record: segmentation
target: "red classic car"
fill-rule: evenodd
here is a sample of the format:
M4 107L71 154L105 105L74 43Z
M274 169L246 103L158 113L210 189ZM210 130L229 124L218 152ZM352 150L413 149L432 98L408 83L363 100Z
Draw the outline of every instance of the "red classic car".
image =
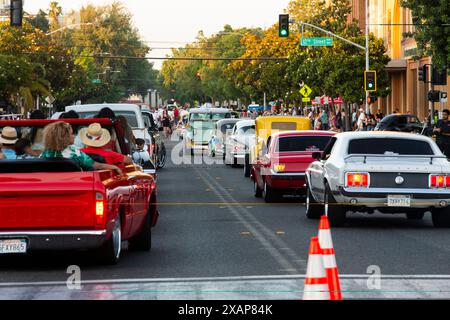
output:
M147 251L151 249L151 229L156 223L158 215L156 196L156 183L154 174L146 174L140 166L130 164L124 168L122 177L111 171L91 171L87 168L82 168L70 159L44 159L0 160L0 255L9 254L26 253L30 250L51 250L90 249L99 250L98 255L105 263L117 263L121 253L121 241L129 240L129 248ZM33 146L42 146L42 129L54 120L22 120L20 121L0 121L0 130L7 126L15 127L19 136L33 137ZM129 154L129 148L122 137L117 135L117 124L108 119L64 119L74 128L74 132L95 122L99 123L111 132L118 153ZM100 163L102 159L94 159Z
M321 152L335 133L328 131L316 131L307 130L303 131L289 131L277 133L270 136L265 147L266 152L262 152L263 155L257 159L251 170L251 178L254 184L255 197L263 197L266 202L272 202L285 193L297 191L305 192L305 172L308 167L314 160L312 156L313 152Z

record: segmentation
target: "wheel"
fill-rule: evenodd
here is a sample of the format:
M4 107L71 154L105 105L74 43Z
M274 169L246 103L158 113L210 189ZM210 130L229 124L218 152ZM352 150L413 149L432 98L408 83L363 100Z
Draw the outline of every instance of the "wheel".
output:
M99 250L99 257L104 263L113 265L117 263L119 260L121 252L121 244L122 240L121 235L121 221L120 216L118 216L115 223L112 233L110 237L107 241Z
M215 156L215 152L213 149L210 154L213 159Z
M166 162L166 149L164 143L162 143L161 150L158 155L157 168L160 169L164 167Z
M265 201L265 202L270 203L274 202L277 198L278 195L276 191L268 185L266 184L268 183L264 182L264 186L263 193L262 195Z
M255 179L254 184L254 196L257 198L261 198L262 196L262 191L259 187Z
M327 182L325 185L325 195L324 199L325 211L328 217L329 222L331 227L337 227L341 226L345 223L346 219L346 212L345 207L336 203L336 201L332 195L331 190Z
M194 157L194 149L192 148L191 147L190 152L191 157Z
M152 242L151 227L152 221L152 211L149 209L144 222L141 232L136 236L129 240L129 246L130 250L150 251L151 250Z
M238 167L237 158L233 156L232 157L231 166L232 168L236 168Z
M425 214L426 213L418 211L420 212L410 212L406 214L408 220L422 220L424 217Z
M244 177L250 177L250 167L249 158L249 154L247 154L245 155L244 168Z
M318 203L313 197L308 186L306 188L306 198L305 202L306 210L306 215L308 219L319 219L323 214L324 216L324 206Z
M226 158L226 148L225 148L223 153L222 158L225 164L226 164L226 160L225 162Z
M450 226L450 213L448 208L435 208L431 210L432 214L432 219L434 227L439 228L449 228Z

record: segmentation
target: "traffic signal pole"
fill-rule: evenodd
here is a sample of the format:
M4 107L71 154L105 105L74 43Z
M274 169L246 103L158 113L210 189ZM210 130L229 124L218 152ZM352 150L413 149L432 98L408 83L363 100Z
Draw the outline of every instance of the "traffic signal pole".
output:
M366 71L370 71L369 51L369 9L368 0L365 0L365 37L366 39L365 44L366 64ZM367 92L366 90L366 100L365 98L366 104L366 114L370 114L370 106L368 102L369 94L368 90Z

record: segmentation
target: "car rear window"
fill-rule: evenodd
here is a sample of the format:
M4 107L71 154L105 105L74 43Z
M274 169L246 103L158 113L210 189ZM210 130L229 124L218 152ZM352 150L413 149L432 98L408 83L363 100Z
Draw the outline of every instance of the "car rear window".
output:
M114 111L115 115L118 116L122 115L123 116L127 119L129 125L133 128L137 128L139 127L137 117L135 112L131 111ZM93 111L91 112L76 112L79 114L80 118L94 118L98 113L98 111Z
M279 138L277 150L279 152L312 152L323 151L326 146L330 140L332 136L294 136L290 137L283 137Z
M271 129L276 130L296 130L297 128L297 123L295 122L273 122L271 126Z
M409 139L384 138L382 139L378 138L376 139L367 138L365 139L355 139L349 142L348 154L373 154L382 155L384 154L389 155L393 154L402 155L434 155L433 150L428 142Z
M220 129L223 134L224 134L228 131L226 130L232 130L235 125L235 123L225 123L227 124L223 124Z

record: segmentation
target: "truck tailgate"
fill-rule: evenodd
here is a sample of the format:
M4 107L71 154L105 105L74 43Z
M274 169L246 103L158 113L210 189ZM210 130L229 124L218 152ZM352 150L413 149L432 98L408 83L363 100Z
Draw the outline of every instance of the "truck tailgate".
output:
M95 227L95 217L94 172L65 172L63 173L22 173L0 174L0 229L6 230L17 229L23 230L27 229L72 228Z

